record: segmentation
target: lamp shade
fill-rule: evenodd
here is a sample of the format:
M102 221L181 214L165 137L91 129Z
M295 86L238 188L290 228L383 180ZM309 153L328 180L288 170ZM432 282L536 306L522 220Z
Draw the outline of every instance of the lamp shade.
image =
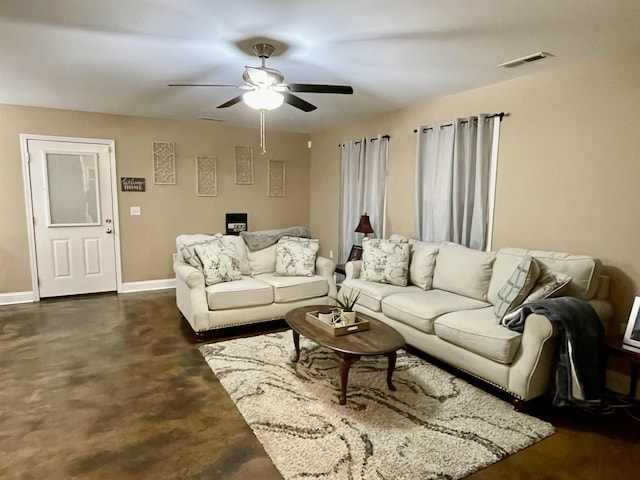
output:
M358 225L355 230L355 232L365 234L374 233L374 231L371 225L369 217L365 212L361 217Z
M272 110L281 106L284 99L283 95L270 89L260 88L260 89L248 91L242 95L243 100L248 106L257 110Z

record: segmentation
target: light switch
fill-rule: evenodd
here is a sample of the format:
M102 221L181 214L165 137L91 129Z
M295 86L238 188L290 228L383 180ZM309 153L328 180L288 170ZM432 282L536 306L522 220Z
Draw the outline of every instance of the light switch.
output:
M141 210L140 206L131 206L130 209L130 215L134 216L138 216L141 215Z

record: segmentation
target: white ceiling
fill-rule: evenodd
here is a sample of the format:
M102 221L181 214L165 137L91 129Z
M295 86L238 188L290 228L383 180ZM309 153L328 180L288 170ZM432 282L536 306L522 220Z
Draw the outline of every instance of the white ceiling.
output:
M287 0L0 0L0 103L39 106L77 110L193 120L203 116L219 118L232 125L257 125L258 114L242 103L226 109L214 108L242 92L234 88L168 87L167 83L209 83L240 84L244 65L259 65L260 61L249 53L252 38L269 39L280 47L266 65L281 70L289 83L351 84L355 92L352 96L304 93L297 94L319 108L307 114L288 105L268 113L268 128L308 132L331 125L338 119L387 112L420 101L532 73L591 55L640 47L640 0L325 0L321 1ZM541 51L550 52L554 57L513 69L496 68L501 62Z

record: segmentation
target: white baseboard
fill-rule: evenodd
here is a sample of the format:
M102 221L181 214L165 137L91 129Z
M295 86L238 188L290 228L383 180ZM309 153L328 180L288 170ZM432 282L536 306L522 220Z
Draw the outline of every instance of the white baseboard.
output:
M127 282L122 284L122 290L118 293L131 293L136 292L157 290L166 289L171 289L175 288L176 283L174 278L169 279L155 280L146 281L132 282Z
M127 293L175 288L175 278L170 279L154 280L149 281L129 282L122 284L122 290L118 293ZM30 303L35 301L35 296L33 291L24 291L22 292L0 293L0 305L7 305L23 303Z
M29 303L34 302L35 297L33 291L25 291L23 292L18 292L6 293L0 294L0 305L8 305L22 303Z

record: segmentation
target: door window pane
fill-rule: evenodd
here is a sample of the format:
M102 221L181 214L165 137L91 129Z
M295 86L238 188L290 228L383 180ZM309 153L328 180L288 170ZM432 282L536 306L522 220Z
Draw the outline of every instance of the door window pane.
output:
M98 186L97 155L77 154L59 154L47 153L46 158L47 179L50 222L50 226L100 224L100 216Z

